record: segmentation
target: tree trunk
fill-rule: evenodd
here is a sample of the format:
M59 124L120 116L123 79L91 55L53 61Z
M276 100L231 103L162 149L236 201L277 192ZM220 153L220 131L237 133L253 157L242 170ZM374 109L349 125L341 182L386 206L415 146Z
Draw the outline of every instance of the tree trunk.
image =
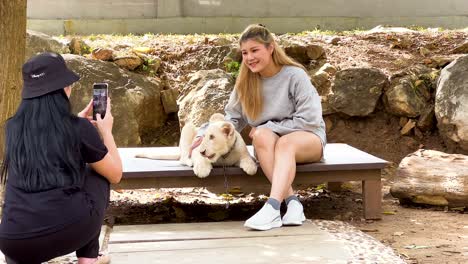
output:
M0 0L0 38L1 42L0 49L0 126L0 160L3 160L4 142L4 122L15 112L20 99L20 94L22 86L22 75L21 70L25 57L26 35L26 12L27 0Z
M4 140L5 138L4 123L15 111L19 102L22 83L22 67L25 57L26 35L26 14L27 0L0 0L0 38L1 42L0 47L0 166L2 162L4 154ZM0 184L0 217L2 213L4 195L3 192L4 186Z

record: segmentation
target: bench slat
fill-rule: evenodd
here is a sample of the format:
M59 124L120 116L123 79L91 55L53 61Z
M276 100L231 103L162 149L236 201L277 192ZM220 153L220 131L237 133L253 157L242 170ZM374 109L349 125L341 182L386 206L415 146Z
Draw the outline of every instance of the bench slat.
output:
M119 152L122 158L123 164L124 178L147 177L172 177L195 176L191 167L181 165L178 161L170 160L153 160L141 158L134 158L135 154L149 151L158 153L175 154L179 153L179 147L148 147L144 148L119 148ZM347 170L358 170L381 169L385 167L388 162L346 144L333 143L327 145L325 149L325 161L316 163L298 164L297 169L297 173L306 172L334 171ZM226 167L225 171L226 175L246 175L239 167ZM211 172L210 176L217 175L223 175L224 172L222 167L215 167ZM253 150L252 146L248 146L250 153L253 154Z

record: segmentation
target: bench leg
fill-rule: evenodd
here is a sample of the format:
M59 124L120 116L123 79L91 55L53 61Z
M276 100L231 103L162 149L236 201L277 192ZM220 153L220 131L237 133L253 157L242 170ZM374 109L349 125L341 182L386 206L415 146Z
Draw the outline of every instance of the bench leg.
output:
M368 180L362 181L363 202L364 210L364 219L381 219L382 202L381 189L382 188L380 179L376 180ZM379 178L380 176L380 171L379 173Z
M332 192L340 192L342 190L341 185L344 183L342 182L327 182L327 189L331 191Z

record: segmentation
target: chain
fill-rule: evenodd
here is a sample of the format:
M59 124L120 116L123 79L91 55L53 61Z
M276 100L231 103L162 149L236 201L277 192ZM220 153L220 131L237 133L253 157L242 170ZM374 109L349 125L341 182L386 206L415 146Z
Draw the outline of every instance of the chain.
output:
M226 173L226 165L223 165L224 184L226 197L226 201L227 201L226 205L226 209L228 209L230 204L229 202L230 198L228 192L229 191L228 180Z

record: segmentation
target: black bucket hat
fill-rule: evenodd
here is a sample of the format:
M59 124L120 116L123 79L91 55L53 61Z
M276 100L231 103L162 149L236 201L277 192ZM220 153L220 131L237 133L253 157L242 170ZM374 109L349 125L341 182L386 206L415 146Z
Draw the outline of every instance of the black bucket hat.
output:
M22 99L28 99L38 97L57 90L62 89L72 84L81 78L75 73L67 68L65 61L61 55L56 53L46 52L33 57L24 64L22 70L24 83L22 93Z

